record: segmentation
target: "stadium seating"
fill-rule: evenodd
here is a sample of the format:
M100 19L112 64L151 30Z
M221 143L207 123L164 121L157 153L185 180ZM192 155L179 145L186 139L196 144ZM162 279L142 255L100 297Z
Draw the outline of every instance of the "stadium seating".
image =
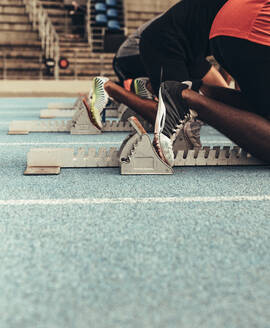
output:
M41 44L37 32L32 30L33 29L28 16L25 11L25 7L22 0L2 0L0 3L0 79L38 79L43 76L42 55Z
M108 52L115 52L117 48L127 35L133 32L142 24L164 11L178 0L91 0L90 16L90 45L87 39L80 36L79 38L69 38L67 34L72 34L72 19L68 12L73 8L65 4L65 0L39 0L46 11L59 37L60 43L60 56L68 59L70 64L68 68L64 70L60 70L60 79L88 79L96 75L103 75L113 78L112 61L114 54ZM53 79L53 76L46 73L42 59L43 53L41 49L41 43L38 36L38 32L33 30L33 27L25 10L25 5L23 0L0 0L0 38L2 42L0 46L0 78L6 78L25 79L29 78L38 79Z
M107 11L107 7L106 4L102 3L103 2L99 2L95 4L95 10L97 13L101 13L101 12L103 13Z
M104 14L97 14L95 17L95 21L97 25L102 26L106 26L108 22L108 19L106 15Z
M124 6L124 0L91 0L91 42L93 51L96 52L112 51L113 51L121 44L119 43L123 41L123 37L125 33ZM119 37L115 36L115 34L119 34ZM110 38L113 38L112 42L110 42Z
M107 25L109 30L116 30L120 31L121 29L121 27L119 21L115 20L109 20Z
M106 13L106 14L109 19L112 18L118 18L118 13L117 9L111 8L112 9L108 9Z
M105 2L108 7L115 8L117 7L117 0L106 0Z

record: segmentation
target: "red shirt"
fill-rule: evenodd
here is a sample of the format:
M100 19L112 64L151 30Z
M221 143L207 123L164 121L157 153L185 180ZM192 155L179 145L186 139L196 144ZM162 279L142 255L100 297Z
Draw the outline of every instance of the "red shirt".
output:
M211 29L209 39L213 38L217 36L229 36L248 40L257 43L270 46L270 0L228 0L220 10L214 20Z

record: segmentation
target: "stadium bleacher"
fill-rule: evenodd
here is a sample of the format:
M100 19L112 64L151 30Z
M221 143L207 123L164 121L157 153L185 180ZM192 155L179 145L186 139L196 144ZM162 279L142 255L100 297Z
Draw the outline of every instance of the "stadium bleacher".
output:
M65 58L70 62L67 69L59 70L59 79L88 79L96 75L104 75L114 79L112 64L114 53L125 38L142 24L164 11L176 1L147 0L137 0L135 4L134 0L90 0L89 23L86 19L85 36L76 35L75 28L72 24L72 18L69 13L71 7L63 0L35 0L40 2L56 32L59 38L60 58ZM44 52L38 31L34 26L26 10L25 3L28 1L18 0L0 0L0 31L5 33L0 33L0 78L5 79L54 79L53 71L46 69L44 61ZM87 5L84 9L87 17Z

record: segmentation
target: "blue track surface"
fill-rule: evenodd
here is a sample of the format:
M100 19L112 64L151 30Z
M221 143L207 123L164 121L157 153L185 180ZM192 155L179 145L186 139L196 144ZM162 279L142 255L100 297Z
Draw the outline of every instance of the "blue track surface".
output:
M270 327L270 172L268 167L228 167L176 168L174 176L119 176L119 169L62 169L60 176L23 176L28 149L35 147L54 147L105 146L120 146L124 133L109 133L98 136L74 136L62 133L54 134L30 134L26 136L7 136L9 121L14 120L38 120L40 109L46 108L49 102L70 102L70 99L7 99L0 99L0 180L0 328L24 327L32 328L93 328L184 328L224 328ZM207 145L229 144L231 142L210 127L203 127L202 140Z

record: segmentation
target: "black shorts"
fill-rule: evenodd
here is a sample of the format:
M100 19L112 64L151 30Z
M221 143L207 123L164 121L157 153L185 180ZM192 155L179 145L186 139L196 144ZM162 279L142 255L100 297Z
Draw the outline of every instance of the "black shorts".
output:
M211 67L211 64L205 59L203 55L198 56L196 60L191 61L188 57L184 44L186 44L183 34L183 41L176 38L164 38L154 30L155 24L151 24L144 32L141 37L140 46L140 54L144 65L147 72L156 95L158 95L160 83L164 81L184 81L198 79L202 79L207 74Z
M144 66L141 59L139 55L134 55L136 56L116 57L114 58L113 65L114 70L122 86L124 81L124 80L131 79L133 79L141 77L146 77L148 76L144 68Z
M270 110L270 99L269 95L270 77L270 47L238 38L223 36L219 36L210 40L212 52L215 58L224 69L237 81L244 96L250 104L253 112L263 116L269 116Z

